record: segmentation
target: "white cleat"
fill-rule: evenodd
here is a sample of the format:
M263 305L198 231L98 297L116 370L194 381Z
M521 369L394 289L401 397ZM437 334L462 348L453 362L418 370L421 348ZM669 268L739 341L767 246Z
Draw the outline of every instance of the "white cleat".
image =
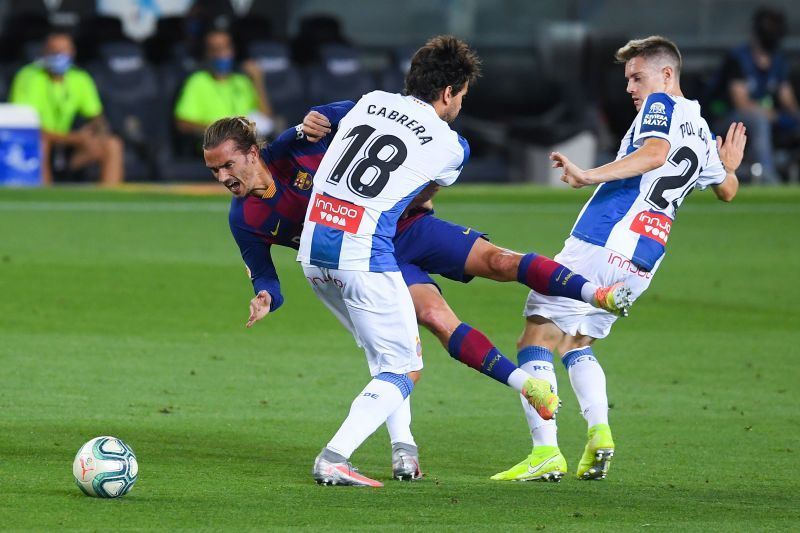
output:
M423 474L420 469L418 450L416 446L403 443L397 443L392 445L392 468L393 478L402 481L412 481L421 479Z
M315 481L319 484L326 485L359 486L382 487L382 483L362 475L344 458L326 449L316 458L312 471L312 475ZM343 460L335 460L339 458Z

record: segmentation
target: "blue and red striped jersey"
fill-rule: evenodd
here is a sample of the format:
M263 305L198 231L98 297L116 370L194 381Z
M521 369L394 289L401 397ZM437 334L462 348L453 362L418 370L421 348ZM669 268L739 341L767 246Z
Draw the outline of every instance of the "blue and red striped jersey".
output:
M272 297L271 312L283 303L279 279L270 252L271 245L285 246L297 249L312 188L314 175L327 148L329 139L333 139L333 132L316 143L311 143L293 128L286 131L260 152L274 180L274 188L269 188L264 199L251 196L243 198L232 197L229 215L229 225L234 238L239 246L242 257L250 271L255 294L265 289ZM311 108L327 116L334 127L354 104L347 101Z

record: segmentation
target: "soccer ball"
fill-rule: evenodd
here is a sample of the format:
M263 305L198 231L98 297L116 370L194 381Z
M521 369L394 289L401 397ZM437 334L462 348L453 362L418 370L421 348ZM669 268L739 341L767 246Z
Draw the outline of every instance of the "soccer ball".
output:
M127 493L136 481L138 476L138 465L136 457L132 449L121 440L110 436L101 436L93 439L84 444L78 451L73 462L73 473L78 487L88 496L104 498L113 498L120 497Z

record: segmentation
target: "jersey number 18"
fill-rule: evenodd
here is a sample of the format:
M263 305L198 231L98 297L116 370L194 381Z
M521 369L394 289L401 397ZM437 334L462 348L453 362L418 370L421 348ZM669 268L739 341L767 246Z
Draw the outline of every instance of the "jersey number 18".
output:
M405 160L407 156L407 149L403 142L397 137L392 135L380 135L369 140L376 129L368 125L362 125L352 128L342 139L351 139L347 148L339 158L332 172L327 179L328 183L339 184L344 176L348 187L353 193L364 198L373 198L379 195L388 182L391 172L395 171ZM350 167L357 155L361 157Z

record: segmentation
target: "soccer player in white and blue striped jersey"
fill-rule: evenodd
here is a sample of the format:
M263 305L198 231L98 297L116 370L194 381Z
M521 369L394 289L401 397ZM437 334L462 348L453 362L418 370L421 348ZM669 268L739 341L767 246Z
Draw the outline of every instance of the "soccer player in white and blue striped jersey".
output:
M395 258L393 240L398 219L413 198L433 182L445 186L454 183L470 153L467 142L448 126L460 111L463 98L479 72L479 59L465 43L451 36L434 38L414 54L406 81L406 96L377 91L364 95L339 123L338 129L318 169L300 241L298 259L314 292L354 336L366 353L372 379L352 403L348 417L314 462L312 474L317 483L370 486L381 486L380 482L359 474L348 461L352 453L403 404L411 392L422 368L421 348L413 303ZM554 411L558 401L545 380L538 380L537 396Z
M625 65L626 86L638 113L621 144L615 161L592 170L582 170L560 153L550 154L556 168L563 168L562 180L575 187L601 184L582 210L562 251L554 259L583 275L593 283L608 285L621 281L632 290L634 299L645 291L662 260L677 211L691 190L711 187L720 201L731 201L739 188L735 172L741 161L746 139L742 123L732 124L723 143L712 134L697 102L684 98L680 88L681 55L676 45L665 37L653 36L631 41L617 51L616 59ZM533 376L548 380L556 387L552 356L558 350L588 426L588 442L576 470L578 479L604 479L615 450L609 425L605 375L591 347L596 339L607 337L616 316L576 301L530 293L524 313L528 322L519 343L519 366ZM491 477L500 480L559 480L567 471L567 464L557 445L555 420L544 420L531 410L525 408L534 446L530 456L510 469Z

